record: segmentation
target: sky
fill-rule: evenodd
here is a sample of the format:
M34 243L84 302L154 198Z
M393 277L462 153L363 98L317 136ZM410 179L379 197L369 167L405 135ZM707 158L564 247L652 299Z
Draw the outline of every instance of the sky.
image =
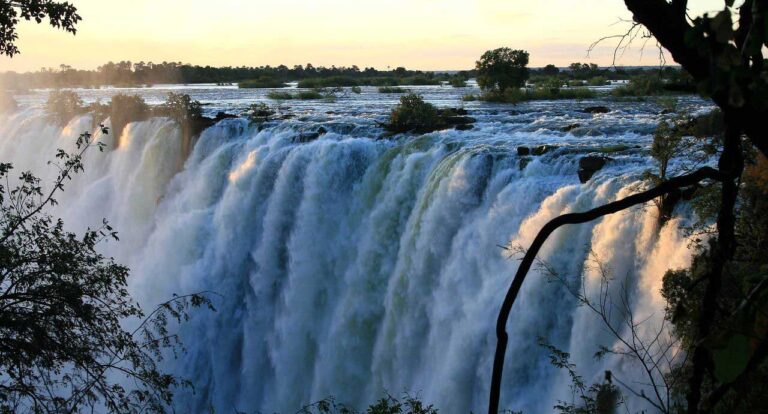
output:
M470 69L485 50L503 46L530 51L530 65L536 67L552 64L564 66L577 61L609 65L612 61L615 42L608 40L587 56L589 45L597 39L626 31L631 15L620 0L243 0L68 0L76 5L82 18L76 36L56 30L45 24L22 23L19 28L21 56L0 58L0 71L27 71L64 64L77 68L92 69L108 61L172 61L203 65L222 66L292 65L311 63L316 66L372 66L382 69L404 66L410 69L433 70L451 70ZM654 41L649 41L642 53L640 40L616 62L625 65L655 65L660 61ZM691 0L693 14L721 9L723 0Z

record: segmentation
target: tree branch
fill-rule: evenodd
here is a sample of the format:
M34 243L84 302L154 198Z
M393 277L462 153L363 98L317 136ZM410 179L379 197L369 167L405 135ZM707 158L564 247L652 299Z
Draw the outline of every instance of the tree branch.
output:
M718 171L710 167L703 167L693 173L673 178L649 190L629 196L623 199L580 213L570 213L559 216L550 221L540 230L521 262L499 312L496 327L497 345L494 359L491 385L490 389L489 414L497 414L499 406L501 383L508 337L506 326L510 313L521 287L539 251L551 233L558 228L567 224L578 224L588 222L604 216L618 212L639 204L642 204L675 190L696 184L706 179L721 180L723 175Z

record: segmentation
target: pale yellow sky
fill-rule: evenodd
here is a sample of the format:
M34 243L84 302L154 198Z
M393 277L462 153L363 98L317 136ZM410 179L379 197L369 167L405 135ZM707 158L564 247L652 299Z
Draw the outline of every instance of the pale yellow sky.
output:
M23 23L19 30L21 55L12 58L0 57L0 70L28 71L63 64L90 69L108 61L180 61L194 64L220 66L297 64L374 66L380 68L403 66L414 69L469 69L484 50L503 46L525 49L531 53L531 66L564 65L576 61L588 61L603 65L610 64L614 45L607 43L587 57L588 44L601 37L618 33L627 27L617 21L631 18L622 0L305 0L71 0L77 6L83 19L76 37L40 24ZM658 63L658 54L649 42L644 55L640 57L639 46L626 54L618 63L629 65L652 65ZM722 0L691 0L694 13L722 8Z

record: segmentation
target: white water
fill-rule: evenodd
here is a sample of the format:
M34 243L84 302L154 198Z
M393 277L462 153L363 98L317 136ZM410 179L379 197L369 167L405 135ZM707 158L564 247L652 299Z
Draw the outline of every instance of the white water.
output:
M182 158L180 133L171 121L160 119L129 125L120 138L96 135L111 147L103 154L89 153L85 172L66 187L58 213L76 230L99 224L104 216L120 231L121 242L105 245L105 251L133 269L130 284L133 295L148 309L172 296L205 290L218 292L216 313L200 311L181 330L188 352L167 367L194 382L198 392L184 395L176 401L179 412L277 411L293 412L302 405L332 395L344 402L361 408L386 392L414 392L446 413L482 412L486 408L493 351L496 313L517 265L498 245L529 244L542 224L563 212L584 210L627 194L639 173L651 165L643 149L620 154L586 185L575 178L579 154L559 150L534 159L520 171L516 147L522 144L557 143L586 153L591 146L620 142L648 146L650 129L657 119L652 108L633 109L628 105L608 115L593 117L575 112L576 103L554 103L511 109L472 108L479 122L473 131L448 131L394 141L370 139L379 132L370 124L387 109L373 96L369 107L347 104L348 111L328 117L326 107L310 108L303 118L256 131L243 120L226 120L204 132L186 162ZM530 413L549 412L557 400L571 400L566 377L551 366L536 337L542 337L570 353L586 381L599 381L607 368L626 378L633 368L616 359L594 360L597 344L612 345L599 321L558 286L533 270L524 286L507 327L510 335L501 406ZM569 276L580 275L591 247L619 278L629 277L635 311L655 324L662 319L663 302L658 292L665 269L686 265L690 255L674 221L658 233L653 209L627 211L594 223L560 229L549 239L540 256ZM0 159L51 177L44 164L56 147L69 146L78 133L90 127L89 116L73 120L62 130L47 124L36 109L29 109L4 117L0 126ZM332 131L312 143L294 144L297 133L324 124ZM589 137L560 133L556 129L575 121L587 123L598 131ZM597 288L596 276L587 273L587 292Z

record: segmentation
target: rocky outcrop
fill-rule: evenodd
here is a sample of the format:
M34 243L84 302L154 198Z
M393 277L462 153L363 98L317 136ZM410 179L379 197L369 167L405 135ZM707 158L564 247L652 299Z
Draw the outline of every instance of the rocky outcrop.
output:
M562 128L561 129L562 132L569 132L577 128L581 128L581 124L575 123L573 124L571 124Z
M594 174L603 168L609 159L608 157L598 156L584 156L579 161L579 165L578 176L581 183L585 183L591 179Z
M587 113L593 114L606 113L610 112L610 109L604 106L590 106L592 107L587 107L582 110L582 112Z

